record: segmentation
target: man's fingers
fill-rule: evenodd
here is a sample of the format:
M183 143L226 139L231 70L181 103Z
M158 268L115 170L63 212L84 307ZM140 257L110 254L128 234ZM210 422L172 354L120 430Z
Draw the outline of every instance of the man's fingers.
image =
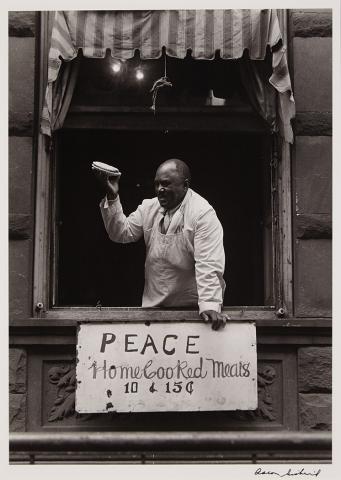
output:
M212 316L212 329L214 330L218 330L220 327L220 319L218 314L216 313L215 312Z
M99 171L95 169L93 171L96 177L102 184L106 184L108 180L108 175L104 172Z
M119 190L119 181L121 174L117 175L110 175L106 172L101 171L94 169L93 170L93 171L99 184L103 190L106 195L114 196L113 197L114 199L117 195Z
M231 319L230 318L227 314L223 313L221 313L211 310L207 310L209 311L202 312L200 315L202 319L203 319L205 323L211 322L212 324L212 329L214 330L218 330L225 327L227 322Z
M228 321L232 319L226 314L222 314L223 322L223 327L225 327Z
M214 321L213 319L212 328L214 330L218 330L225 327L228 320L230 320L230 318L228 315L224 314L218 314L216 319Z

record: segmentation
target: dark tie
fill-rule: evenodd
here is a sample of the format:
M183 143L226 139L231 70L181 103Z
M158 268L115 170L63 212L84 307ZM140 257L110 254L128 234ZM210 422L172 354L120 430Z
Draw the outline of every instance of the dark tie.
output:
M161 232L165 234L167 231L169 227L170 221L170 217L168 211L166 211L161 221Z

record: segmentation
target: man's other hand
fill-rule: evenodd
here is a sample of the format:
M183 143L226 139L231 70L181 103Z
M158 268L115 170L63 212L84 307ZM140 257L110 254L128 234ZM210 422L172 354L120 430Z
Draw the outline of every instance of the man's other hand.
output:
M119 188L119 180L121 175L109 176L106 172L102 172L97 170L93 170L94 173L100 185L104 192L107 196L108 200L112 200L116 198L118 194Z
M212 329L215 330L225 327L227 321L231 319L229 317L227 314L221 313L211 310L206 310L200 314L200 316L205 323L212 323Z

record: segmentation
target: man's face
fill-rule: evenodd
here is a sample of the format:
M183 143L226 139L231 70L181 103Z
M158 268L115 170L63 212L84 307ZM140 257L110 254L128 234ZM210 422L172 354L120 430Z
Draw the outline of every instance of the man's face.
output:
M187 183L177 171L176 168L173 164L167 164L165 165L161 165L157 171L154 182L156 195L157 195L160 205L167 210L175 208L183 199L187 191Z

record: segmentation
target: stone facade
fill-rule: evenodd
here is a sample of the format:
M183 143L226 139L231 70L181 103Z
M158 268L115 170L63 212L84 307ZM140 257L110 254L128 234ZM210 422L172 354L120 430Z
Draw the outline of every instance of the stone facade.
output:
M332 19L330 10L325 11L320 9L314 11L294 10L292 13L292 21L295 34L295 37L332 37Z
M332 399L330 394L299 394L299 407L300 429L303 430L331 430L331 415Z
M294 124L295 142L292 148L292 180L294 272L294 317L303 323L308 319L326 321L331 317L331 245L332 229L331 220L332 132L331 45L332 19L330 10L290 10L289 18L291 36L288 45L291 76L297 108L297 115ZM19 336L18 329L33 316L32 305L33 250L34 230L35 161L37 155L36 140L38 131L37 86L36 51L36 35L39 16L34 12L9 12L9 234L10 238L9 251L10 322L14 340ZM307 431L331 429L331 331L323 337L324 345L315 346L315 331L312 326L299 343L293 334L290 351L283 347L282 357L277 358L274 352L281 351L283 338L280 331L272 336L271 355L264 349L262 362L271 362L282 376L262 390L267 418L252 419L263 428L301 429ZM25 326L23 345L30 345L27 353L18 340L14 341L10 353L9 393L10 397L10 429L15 432L45 427L37 424L43 417L48 424L51 407L57 400L55 386L48 383L37 392L35 380L41 370L32 368L40 364L47 369L59 361L66 362L65 345L71 346L67 354L72 357L75 333L65 333L58 324L53 334L47 333L44 338L40 328L35 331L35 337ZM41 413L37 405L32 406L33 415L29 420L26 416L26 410L36 398L44 399L43 391L48 394L49 408ZM286 407L287 392L293 392L290 405L295 404L295 408ZM76 415L71 415L64 421L72 423ZM211 428L212 423L209 417L206 428ZM216 418L217 430L222 419ZM123 419L121 429L126 427ZM226 426L231 421L226 417ZM97 425L93 420L92 429Z
M298 372L299 402L299 408L300 428L303 430L331 430L332 424L331 412L332 400L332 351L331 347L307 347L298 349Z
M331 42L332 22L331 11L322 10L312 11L295 10L291 12L293 68L293 79L297 111L295 123L295 140L293 162L295 211L294 222L295 248L295 315L302 317L331 317L331 276L332 254L331 249L332 227L331 221L332 209L331 187L332 177L332 125L331 121L332 97L331 81L332 77L331 50ZM298 349L299 428L303 430L331 430L332 373L332 356L331 347L318 347L312 346Z
M26 359L26 352L23 350L14 348L9 351L9 390L10 394L9 399L9 422L11 431L25 431L26 411L27 376Z
M33 185L34 181L33 162L34 136L35 96L35 57L36 41L35 37L37 14L33 12L9 12L9 187L9 300L10 324L17 319L27 319L31 314L32 270L33 226ZM9 354L9 420L10 430L15 432L26 430L27 380L27 361L25 349L11 348Z
M298 350L298 380L299 392L309 393L320 392L331 393L332 389L332 351L331 347L305 347Z
M9 393L9 423L10 431L15 432L21 432L26 430L26 394L15 394Z
M35 12L31 12L27 11L28 12L18 11L9 12L9 35L12 37L34 37L36 29L36 16Z
M331 221L332 207L331 203L332 161L331 119L332 101L332 41L331 37L332 27L332 16L330 10L291 10L290 15L292 37L291 42L293 81L297 113L295 124L295 143L293 149L293 196L295 208L294 223L295 249L295 261L294 268L295 276L294 293L295 315L301 317L331 317Z
M35 63L36 41L35 37L37 14L33 12L9 12L9 156L9 235L10 239L9 252L10 322L16 318L25 318L31 315L33 224L33 188L34 180L33 166L35 102Z

